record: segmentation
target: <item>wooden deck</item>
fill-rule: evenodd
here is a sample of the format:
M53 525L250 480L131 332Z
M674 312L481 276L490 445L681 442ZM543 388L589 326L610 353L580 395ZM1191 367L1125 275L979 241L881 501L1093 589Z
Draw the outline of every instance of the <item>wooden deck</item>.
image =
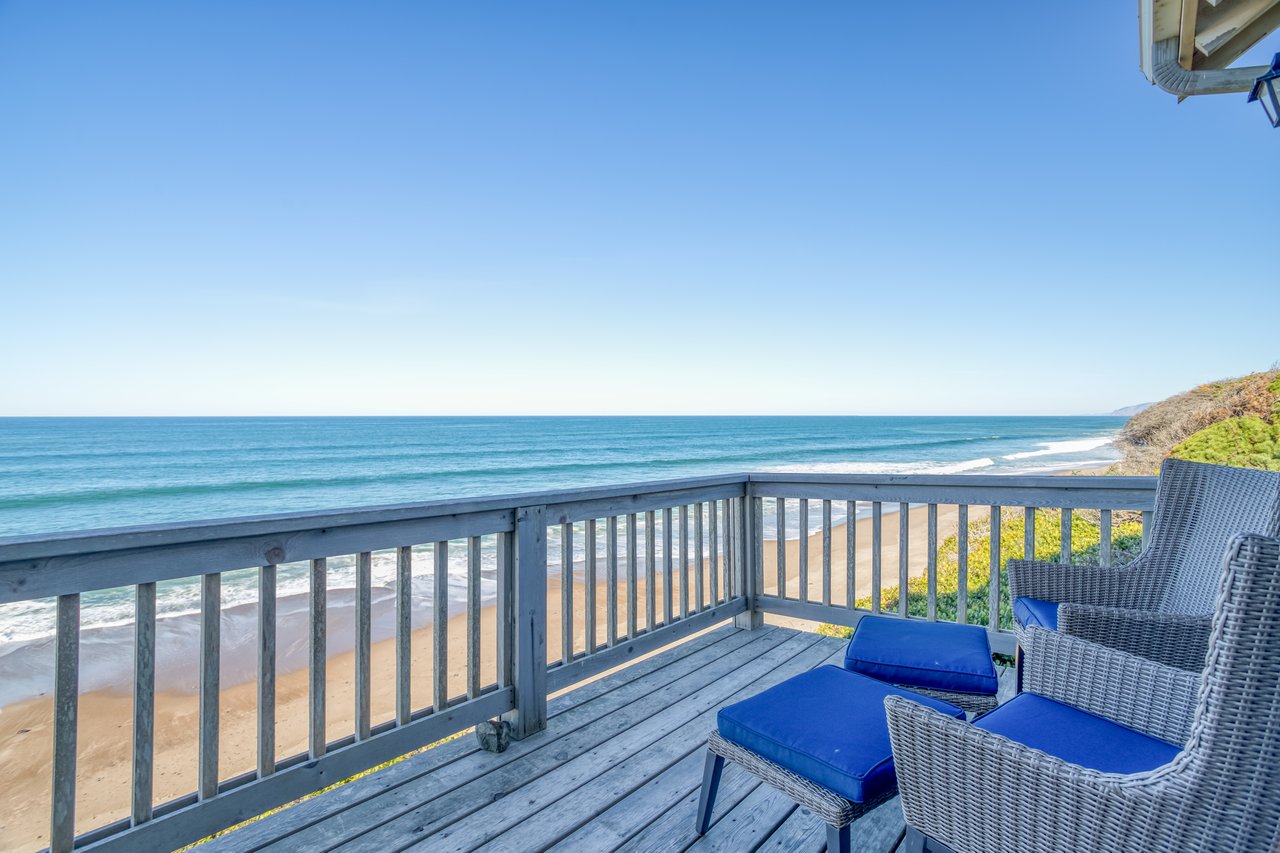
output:
M724 626L550 701L548 730L513 744L501 755L481 751L470 734L203 844L203 851L295 850L462 851L589 850L668 851L699 850L825 850L825 828L818 818L730 765L725 771L711 831L699 840L692 831L704 756L703 746L718 709L798 673L842 659L844 641L778 627L748 631ZM896 798L855 825L855 841L881 850L903 825Z

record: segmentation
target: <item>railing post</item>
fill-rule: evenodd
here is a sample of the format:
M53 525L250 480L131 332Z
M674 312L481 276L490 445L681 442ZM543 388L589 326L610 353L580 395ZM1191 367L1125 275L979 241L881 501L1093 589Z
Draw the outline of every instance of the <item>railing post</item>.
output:
M759 498L755 497L752 486L749 480L744 484L744 495L741 499L736 528L738 560L735 568L738 590L746 599L748 611L735 616L734 621L736 627L753 630L764 626L763 612L757 608L758 584L763 571L756 533L761 520L759 516L762 512Z
M546 598L547 560L545 506L520 507L515 514L516 540L515 568L512 587L511 605L503 615L507 622L512 654L511 667L516 707L504 717L511 726L511 738L520 739L545 729L547 717L547 687L546 640L547 606Z

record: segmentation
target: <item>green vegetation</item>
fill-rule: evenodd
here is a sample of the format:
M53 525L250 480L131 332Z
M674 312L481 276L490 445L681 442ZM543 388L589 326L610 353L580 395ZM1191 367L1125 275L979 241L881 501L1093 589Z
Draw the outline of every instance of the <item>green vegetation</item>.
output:
M1280 470L1280 370L1274 369L1241 377L1208 383L1160 402L1131 418L1124 427L1117 443L1126 458L1107 472L1114 474L1154 474L1163 459L1170 456L1191 461Z
M968 523L969 555L966 577L966 621L972 624L988 624L990 608L991 551L991 521L986 517ZM1025 517L1022 509L1009 509L1002 512L1000 520L1000 560L999 605L1001 627L1012 628L1013 620L1006 574L1003 569L1009 558L1024 558ZM937 619L955 622L959 609L959 536L953 533L939 544L937 575ZM1071 517L1071 558L1073 563L1096 564L1100 558L1100 514L1096 511L1076 511ZM1113 516L1112 563L1122 565L1132 560L1141 551L1141 524L1137 514L1116 512ZM1035 513L1034 559L1056 561L1061 557L1061 515L1059 510L1038 509ZM928 581L925 576L909 580L906 609L911 616L928 616ZM899 600L899 587L895 585L882 591L881 609L896 612ZM831 625L822 625L819 632L830 636L849 637L852 629ZM872 600L868 597L856 601L857 608L871 609Z

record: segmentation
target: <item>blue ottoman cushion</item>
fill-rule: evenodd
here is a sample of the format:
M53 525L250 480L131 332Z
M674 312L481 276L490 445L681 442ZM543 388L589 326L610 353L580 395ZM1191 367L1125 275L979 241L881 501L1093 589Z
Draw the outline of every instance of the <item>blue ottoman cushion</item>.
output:
M998 680L985 629L979 626L936 622L909 621L900 618L867 616L860 620L846 651L845 668L894 684L962 693L992 695L998 692Z
M1106 719L1038 695L1024 692L998 708L977 719L975 725L1071 763L1103 772L1129 774L1150 770L1170 763L1182 749Z
M1024 627L1039 626L1056 632L1058 623L1058 603L1027 597L1019 597L1014 600L1013 607L1013 614L1018 624Z
M717 727L721 736L856 803L869 801L888 791L896 782L884 707L884 697L898 694L962 720L964 712L944 702L914 694L834 666L824 666L782 682L752 697L719 710Z

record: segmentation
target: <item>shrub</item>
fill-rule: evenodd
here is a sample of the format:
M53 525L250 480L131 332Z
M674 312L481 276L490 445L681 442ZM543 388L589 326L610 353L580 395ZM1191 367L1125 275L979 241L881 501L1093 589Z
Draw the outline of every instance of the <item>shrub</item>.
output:
M1259 417L1250 416L1228 419L1199 431L1173 448L1170 455L1179 459L1225 465L1280 471L1280 419L1270 424Z

